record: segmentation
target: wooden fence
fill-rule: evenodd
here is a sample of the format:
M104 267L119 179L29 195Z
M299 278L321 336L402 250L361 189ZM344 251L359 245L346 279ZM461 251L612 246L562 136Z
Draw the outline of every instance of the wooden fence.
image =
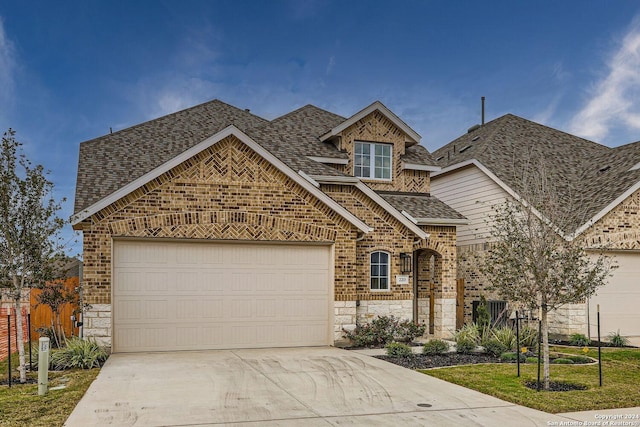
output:
M30 302L29 307L23 307L23 319L24 341L28 342L28 313L30 313L31 319L31 337L33 341L37 341L40 337L37 331L40 328L51 328L53 316L51 308L43 304L38 304L37 297L42 291L38 289L31 289L29 297ZM11 339L11 346L12 352L17 351L15 310L12 308L0 307L0 361L7 357L9 339ZM78 335L78 328L75 328L71 319L72 315L77 314L79 308L77 304L65 304L61 310L61 323L67 338ZM64 285L67 290L74 293L79 281L78 277L73 277L65 280ZM11 315L11 331L8 330L8 315Z
M11 346L12 352L17 351L16 329L17 321L14 308L0 308L0 360L2 360L8 356L9 339L11 342ZM24 342L28 341L28 318L27 310L23 307L22 314L23 322ZM11 316L11 327L8 331L9 315Z
M40 336L36 330L40 328L49 328L52 326L53 314L51 308L42 304L38 304L37 298L42 291L39 289L32 289L30 295L31 317L31 324L32 340L38 340ZM74 327L71 316L78 312L78 304L66 304L62 307L60 317L64 332L67 338L78 334L78 329ZM72 277L64 281L64 286L68 292L74 293L79 283L78 277Z

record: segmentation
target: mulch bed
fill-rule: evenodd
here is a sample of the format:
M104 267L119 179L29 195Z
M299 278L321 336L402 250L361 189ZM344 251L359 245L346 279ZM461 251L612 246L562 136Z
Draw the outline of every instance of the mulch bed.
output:
M374 356L379 359L410 369L427 369L441 367L472 364L487 363L502 363L500 358L485 354L468 354L448 353L441 355L430 355L416 354L412 357L392 357L384 355Z
M549 381L549 391L563 391L582 390L586 390L587 388L586 386L578 384L567 383L554 381ZM538 386L536 381L528 381L524 383L526 387L531 388L529 389L537 390ZM544 389L543 388L543 384L541 382L540 386L540 390Z

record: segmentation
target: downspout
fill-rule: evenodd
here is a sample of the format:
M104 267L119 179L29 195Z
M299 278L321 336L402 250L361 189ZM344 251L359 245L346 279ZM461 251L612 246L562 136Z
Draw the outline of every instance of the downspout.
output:
M417 256L418 250L414 250L412 253L413 275L413 320L414 324L419 324L419 320L418 297L418 260Z

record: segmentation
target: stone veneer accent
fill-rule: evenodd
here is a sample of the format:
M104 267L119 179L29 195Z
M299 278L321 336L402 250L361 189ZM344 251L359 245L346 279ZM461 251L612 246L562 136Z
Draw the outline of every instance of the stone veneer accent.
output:
M334 301L334 344L338 345L346 343L343 330L352 331L355 329L357 322L357 312L356 301Z
M548 315L549 329L549 333L554 335L569 336L578 333L588 335L587 320L587 306L584 302L577 304L567 304L555 310L551 311Z
M112 329L112 313L111 304L91 304L90 308L85 310L83 316L83 336L91 337L95 339L98 344L111 347Z
M361 300L356 310L358 322L360 324L367 323L375 318L379 316L393 316L402 320L411 320L413 316L413 300L381 300Z
M435 313L440 315L435 315L435 327L434 336L438 337L451 338L456 330L456 298L435 298Z

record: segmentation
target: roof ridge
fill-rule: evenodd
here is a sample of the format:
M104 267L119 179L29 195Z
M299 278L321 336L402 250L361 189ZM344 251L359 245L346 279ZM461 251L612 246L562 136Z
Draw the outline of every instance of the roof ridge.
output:
M290 116L300 112L301 111L311 108L323 111L323 112L331 114L343 120L347 119L342 116L312 104L307 104L303 106L284 114L273 119L268 123L278 122L287 118Z
M87 144L106 137L135 129L146 125L157 120L164 120L186 112L200 108L206 105L210 105L217 104L231 108L244 114L248 114L256 118L268 123L268 120L260 116L256 115L245 109L244 110L240 108L225 102L215 97L214 99L186 108L167 114L147 120L143 122L132 125L107 134L103 135L81 142L81 144Z

